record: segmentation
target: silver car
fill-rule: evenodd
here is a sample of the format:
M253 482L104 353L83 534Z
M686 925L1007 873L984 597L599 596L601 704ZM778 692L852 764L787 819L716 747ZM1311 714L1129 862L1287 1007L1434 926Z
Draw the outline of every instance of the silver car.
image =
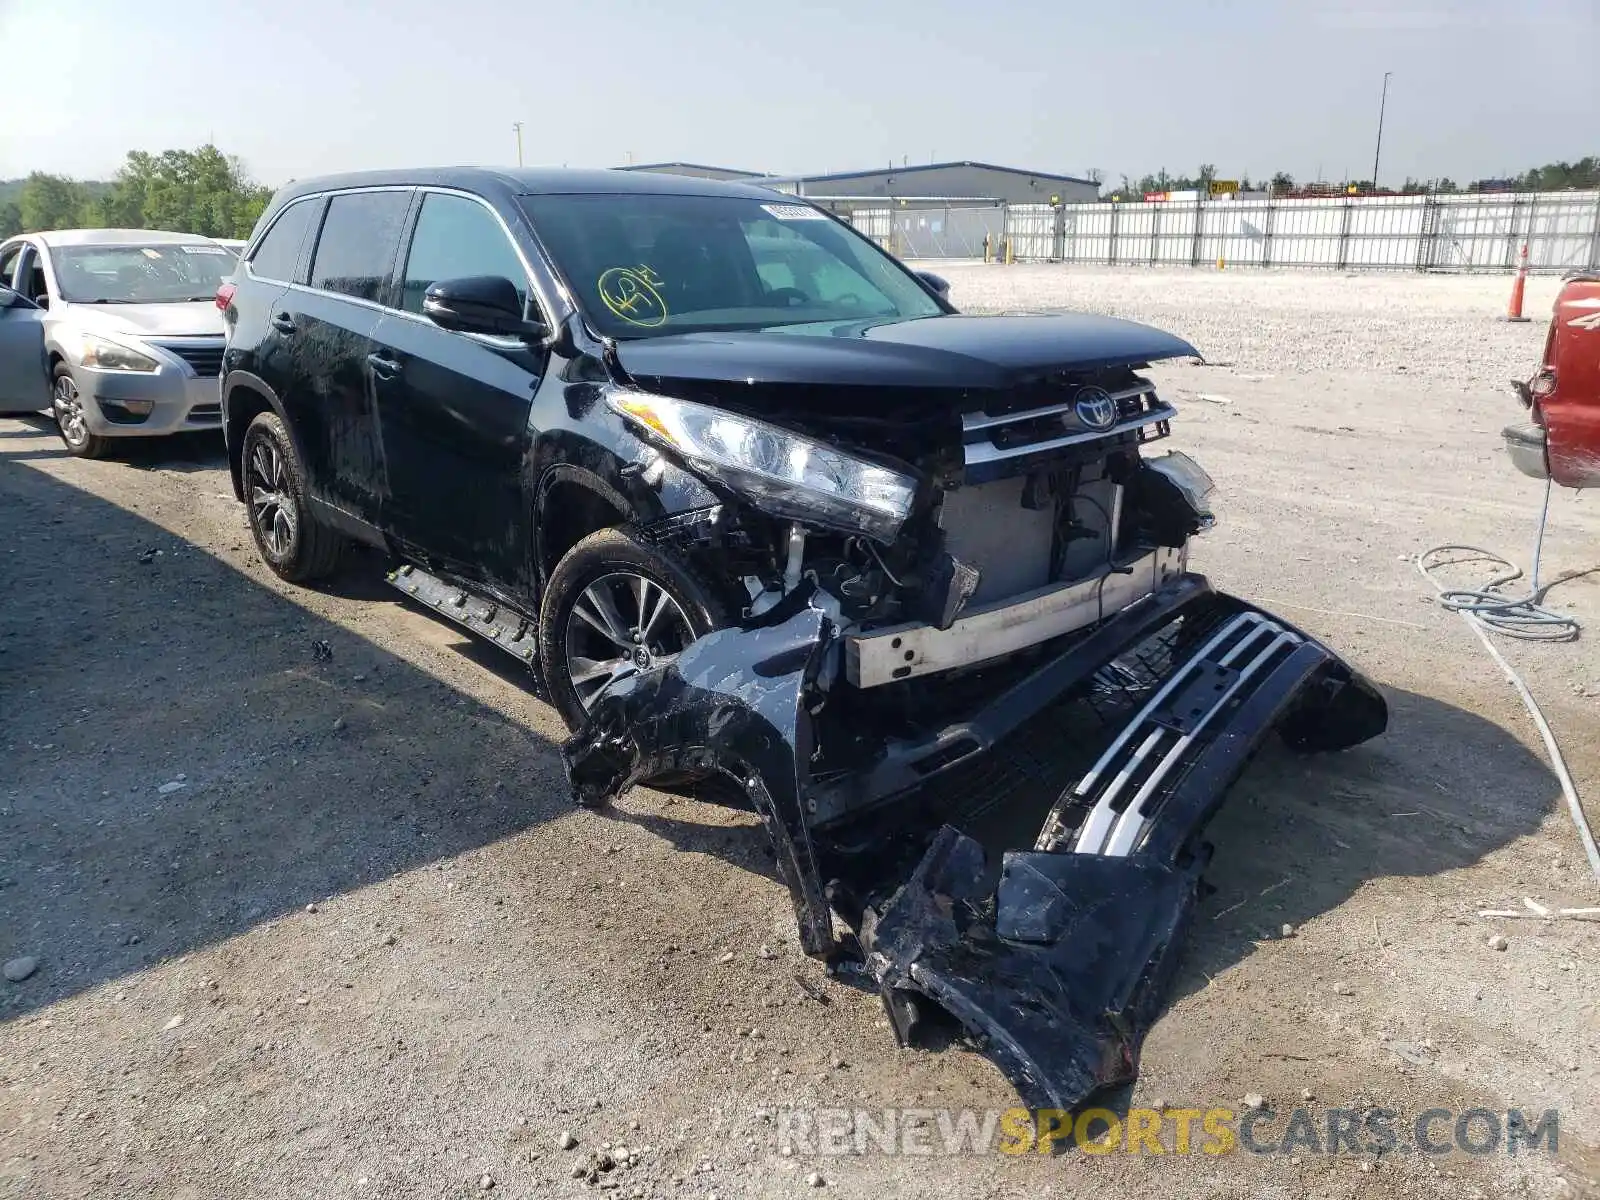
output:
M111 439L221 428L218 382L224 346L224 325L214 295L235 269L237 257L213 239L170 232L108 229L59 231L21 235L0 244L0 318L0 413L51 410L70 453L95 458L105 451Z

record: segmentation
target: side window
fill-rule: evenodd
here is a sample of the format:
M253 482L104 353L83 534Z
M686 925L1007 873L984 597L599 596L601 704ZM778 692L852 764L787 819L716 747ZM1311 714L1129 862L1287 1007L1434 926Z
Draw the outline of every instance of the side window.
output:
M291 204L281 212L250 258L251 273L259 278L282 282L292 282L305 236L312 220L320 205L320 200L308 199Z
M474 200L442 193L428 193L424 198L410 246L404 276L402 307L409 312L421 313L426 289L439 280L475 276L499 276L512 280L525 309L529 289L525 269L503 227L490 210Z
M36 302L45 304L49 301L47 284L42 259L38 250L31 246L25 245L16 270L17 283L15 289Z
M344 193L331 197L317 244L310 279L312 287L379 303L384 301L383 291L388 280L410 200L409 191Z
M18 243L0 251L0 284L13 287L13 276L25 243Z

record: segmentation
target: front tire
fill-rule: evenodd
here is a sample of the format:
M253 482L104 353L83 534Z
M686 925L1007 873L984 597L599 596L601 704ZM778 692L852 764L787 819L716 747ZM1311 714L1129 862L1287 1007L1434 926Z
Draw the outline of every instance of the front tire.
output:
M337 567L345 539L315 519L309 507L305 472L282 420L273 412L257 415L246 430L241 449L241 467L250 528L262 560L281 578L293 583L306 583L329 575Z
M73 456L90 459L103 457L109 447L109 439L91 433L76 382L66 364L58 363L52 375L52 414L66 449Z
M593 702L614 678L660 666L673 660L690 642L730 623L730 611L717 592L691 565L644 543L629 528L611 528L587 536L569 551L552 572L541 604L539 646L542 673L552 702L571 731L581 727Z

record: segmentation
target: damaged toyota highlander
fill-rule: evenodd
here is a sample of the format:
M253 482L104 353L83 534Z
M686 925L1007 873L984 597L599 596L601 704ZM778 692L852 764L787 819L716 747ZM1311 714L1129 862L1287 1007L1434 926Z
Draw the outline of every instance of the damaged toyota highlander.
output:
M578 803L600 806L636 782L689 787L754 808L771 839L805 952L842 965L880 991L898 1038L910 1042L928 1019L959 1021L1032 1102L1065 1108L1134 1074L1140 1042L1160 1008L1207 861L1203 829L1252 754L1275 731L1296 751L1344 749L1383 731L1387 708L1374 687L1318 641L1188 571L1188 543L1213 523L1212 482L1190 457L1165 448L1176 415L1143 370L1197 352L1181 339L1139 324L1090 315L960 315L937 277L912 272L830 213L762 188L637 173L443 170L302 180L275 197L219 299L229 331L222 391L230 466L262 557L283 578L308 581L331 570L352 539L382 549L400 591L526 662L573 733L563 754Z

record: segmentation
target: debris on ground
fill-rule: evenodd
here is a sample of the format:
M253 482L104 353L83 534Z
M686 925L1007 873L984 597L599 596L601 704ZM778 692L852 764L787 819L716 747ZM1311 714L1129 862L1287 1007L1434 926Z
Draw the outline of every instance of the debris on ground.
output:
M1495 951L1505 951L1509 945L1508 939L1502 935L1497 934L1490 936L1487 940L1488 948Z
M38 966L38 959L33 956L22 956L6 961L3 967L4 978L11 982L16 983L24 981L34 974Z

